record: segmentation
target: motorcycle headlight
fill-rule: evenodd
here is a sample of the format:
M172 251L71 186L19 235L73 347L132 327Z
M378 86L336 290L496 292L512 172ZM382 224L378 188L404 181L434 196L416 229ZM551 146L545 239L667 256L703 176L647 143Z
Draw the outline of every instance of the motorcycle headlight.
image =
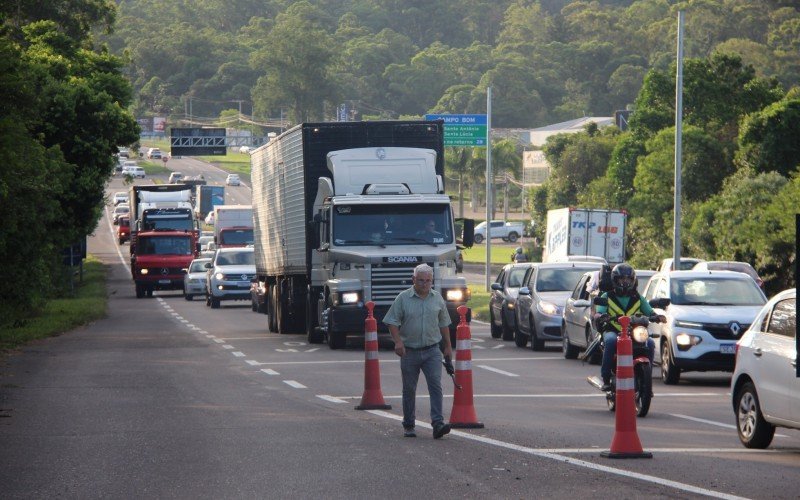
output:
M537 303L537 308L541 313L552 316L560 314L560 308L556 305L550 302L544 301L540 301L542 302Z
M640 343L644 343L648 340L649 334L648 329L643 326L636 326L633 330L632 334L633 340Z
M453 302L460 302L464 301L465 297L465 292L461 289L448 289L446 292L446 300Z

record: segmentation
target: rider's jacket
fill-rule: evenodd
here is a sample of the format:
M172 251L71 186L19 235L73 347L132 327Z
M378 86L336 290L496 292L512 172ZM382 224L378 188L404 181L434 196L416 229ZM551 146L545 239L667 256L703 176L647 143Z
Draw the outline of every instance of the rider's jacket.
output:
M646 300L638 294L631 297L619 297L615 294L611 293L606 293L601 296L607 298L608 304L606 307L598 306L597 312L602 314L606 313L611 316L611 320L607 322L605 330L613 330L620 334L621 326L617 319L622 316L632 316L638 313L649 315L653 314L652 308Z

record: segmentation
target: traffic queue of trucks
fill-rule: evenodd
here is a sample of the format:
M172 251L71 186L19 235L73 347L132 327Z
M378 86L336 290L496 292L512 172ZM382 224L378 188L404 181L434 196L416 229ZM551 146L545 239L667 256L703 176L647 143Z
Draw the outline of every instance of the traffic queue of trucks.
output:
M455 275L456 235L450 200L444 190L443 126L442 122L398 121L382 122L305 123L287 131L251 153L257 289L264 291L269 332L305 332L310 343L327 342L332 349L344 348L347 334L363 332L367 301L373 301L378 325L399 292L411 287L414 267L425 262L434 269L434 287L445 298L452 321L451 337L459 320L456 309L470 298L465 278ZM463 244L471 247L473 224L469 219L464 225ZM424 232L427 224L436 225L433 233Z

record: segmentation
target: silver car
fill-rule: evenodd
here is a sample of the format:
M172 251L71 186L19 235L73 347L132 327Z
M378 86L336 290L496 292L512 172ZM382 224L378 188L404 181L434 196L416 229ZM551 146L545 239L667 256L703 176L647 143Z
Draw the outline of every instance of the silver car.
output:
M207 293L207 305L215 309L220 307L220 300L250 300L250 292L251 280L255 278L254 247L232 247L218 249L215 254L213 260L205 265L208 272L206 281Z
M212 260L208 258L201 258L199 259L194 259L189 266L188 271L184 276L184 282L183 293L186 300L191 301L195 295L200 295L205 296L206 288L206 278L207 270L204 265Z
M490 330L492 338L498 338L502 336L503 340L514 340L516 318L515 313L515 307L518 291L528 270L532 264L528 263L520 263L518 264L508 264L503 267L491 287L491 292L489 304L490 324Z
M530 339L532 349L536 351L543 350L547 340L562 341L562 317L566 301L585 272L601 270L602 264L587 262L573 262L569 263L533 263L523 279L523 286L519 289L516 306L515 342L520 347L524 347Z

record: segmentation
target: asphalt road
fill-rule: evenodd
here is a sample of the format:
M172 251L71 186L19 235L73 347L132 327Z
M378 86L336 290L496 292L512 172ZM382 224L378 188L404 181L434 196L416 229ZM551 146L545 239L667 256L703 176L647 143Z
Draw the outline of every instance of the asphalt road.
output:
M7 358L0 368L0 488L2 498L119 498L123 497L226 498L414 498L436 496L476 498L577 498L701 497L796 498L800 487L800 432L780 429L769 451L748 451L737 442L726 374L685 374L677 387L655 383L655 397L649 416L637 421L637 436L653 459L613 460L599 456L608 449L615 431L615 415L607 411L602 395L584 381L599 368L564 359L557 344L542 353L490 338L487 324L472 323L472 374L475 412L484 429L456 430L441 440L431 439L425 383L419 385L417 404L419 438L402 438L399 362L387 344L379 351L382 391L391 411L355 411L364 390L364 354L359 334L352 337L347 349L334 351L323 345L308 345L303 335L267 334L265 315L253 313L245 302L223 303L222 309L212 310L201 301L185 301L179 293L157 292L153 299L136 299L127 267L127 245L118 248L105 218L89 242L89 251L103 259L110 271L108 317L78 330L34 344ZM455 388L445 377L445 416L450 416ZM120 190L115 179L109 191Z

